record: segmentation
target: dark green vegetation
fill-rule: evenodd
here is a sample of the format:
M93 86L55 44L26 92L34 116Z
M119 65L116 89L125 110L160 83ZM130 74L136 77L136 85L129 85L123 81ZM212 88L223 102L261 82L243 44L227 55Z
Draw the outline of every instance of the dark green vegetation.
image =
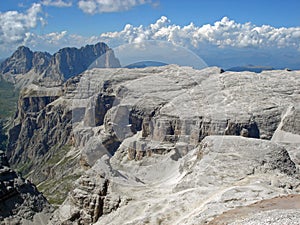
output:
M19 90L15 89L14 85L13 84L0 79L0 119L6 119L12 116L15 112L17 108L17 103L19 94Z

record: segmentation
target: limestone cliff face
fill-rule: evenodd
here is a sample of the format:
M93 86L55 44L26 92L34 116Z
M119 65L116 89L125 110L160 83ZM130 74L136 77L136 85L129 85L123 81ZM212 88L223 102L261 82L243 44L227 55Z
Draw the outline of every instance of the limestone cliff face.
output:
M142 223L159 224L158 218L168 224L192 224L203 211L203 222L215 215L205 210L212 206L218 214L229 208L252 203L261 199L274 197L284 193L299 191L298 165L289 157L288 149L299 149L286 139L286 148L272 142L280 142L280 135L275 139L274 134L283 132L293 134L294 140L299 136L298 118L300 75L299 71L267 71L259 74L248 72L223 72L217 67L200 70L172 65L163 67L156 67L141 69L91 69L69 79L63 86L48 88L32 85L21 94L14 125L10 130L8 157L14 168L20 169L31 178L53 203L59 206L68 195L64 203L51 220L55 224L76 222L80 223L121 224L123 219L132 224ZM175 196L182 200L177 203L178 210L173 211L168 205L176 204ZM191 202L200 207L194 212L190 211L192 207L186 202ZM236 200L230 198L232 193L236 196ZM252 185L256 178L260 182ZM74 187L71 183L78 178ZM250 199L243 203L243 198ZM145 215L140 222L140 215ZM162 204L164 208L156 208ZM190 219L183 215L191 215ZM243 189L246 194L241 196ZM129 219L131 214L135 219ZM239 171L235 177L235 170ZM212 197L206 199L207 194ZM129 189L134 188L134 193ZM55 197L59 196L59 202Z
M18 105L18 111L14 120L13 126L9 131L9 141L7 153L11 164L24 175L29 174L34 183L39 184L47 179L54 178L61 179L64 175L67 167L70 175L75 165L71 166L67 163L56 169L54 168L56 163L61 159L69 148L69 143L72 127L72 112L63 102L60 104L54 104L56 100L62 96L62 91L60 88L54 89L43 88L43 90L35 89L37 87L32 84L31 89L22 90ZM51 190L45 186L45 190L51 192ZM53 188L56 188L53 184Z
M50 125L40 121L46 121L46 116L51 118L49 111L46 107L55 100L61 96L58 90L53 93L49 93L45 96L41 93L36 90L32 90L29 93L25 90L21 92L18 104L18 110L15 119L13 128L9 132L9 137L8 156L11 162L15 163L18 161L24 161L24 158L18 153L23 151L28 148L29 145L37 147L35 148L41 149L40 145L48 146L47 141L37 142L41 139L37 136L42 134L38 129L45 129L44 135L49 134L49 130L46 130L57 124L58 121L55 121L55 118L52 118ZM38 154L31 155L29 154L25 157L38 157ZM32 148L33 152L36 151ZM24 143L21 146L20 143Z

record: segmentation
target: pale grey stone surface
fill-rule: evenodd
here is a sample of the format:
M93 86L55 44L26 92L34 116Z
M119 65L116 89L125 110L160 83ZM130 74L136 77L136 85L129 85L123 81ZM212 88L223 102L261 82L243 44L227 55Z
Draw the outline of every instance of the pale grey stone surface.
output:
M57 98L41 107L30 94L24 95L19 104L19 114L15 121L15 139L11 144L20 148L12 148L12 155L20 157L25 163L29 154L41 159L54 155L61 149L52 148L54 143L49 142L49 146L41 151L35 144L54 139L56 144L67 144L71 146L65 156L50 173L44 172L45 179L53 179L53 173L73 173L75 168L85 174L76 181L74 190L56 212L51 222L60 221L108 224L201 224L230 209L281 195L299 192L299 174L297 166L298 146L295 138L289 139L282 146L281 137L272 139L274 133L284 131L298 138L298 117L297 108L300 98L300 71L267 71L259 74L248 72L223 72L217 67L200 70L172 65L166 67L138 69L92 69L67 81ZM70 167L59 167L64 158L74 160ZM29 132L34 132L31 141L25 143L21 141ZM38 95L44 89L36 87L35 98L43 98L45 103L47 97ZM40 161L35 162L33 175L41 174L39 165ZM106 194L99 194L98 189L108 182ZM24 102L25 98L32 98L27 106ZM51 138L46 139L47 135L51 131ZM89 182L93 187L89 192ZM112 156L109 161L105 155ZM22 150L25 145L28 152ZM102 156L106 160L98 160ZM103 200L101 205L99 199Z

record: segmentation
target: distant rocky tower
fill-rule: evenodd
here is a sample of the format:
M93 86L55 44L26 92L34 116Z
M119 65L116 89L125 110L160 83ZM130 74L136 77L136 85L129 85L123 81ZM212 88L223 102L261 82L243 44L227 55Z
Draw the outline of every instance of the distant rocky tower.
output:
M66 80L81 73L91 67L112 68L120 67L119 60L115 58L113 51L104 43L100 42L94 45L87 45L79 49L69 47L61 49L53 55L46 52L32 52L29 48L22 46L17 49L10 57L0 64L0 74L4 79L15 83L19 86L22 87L29 83L36 82L44 86L56 86L61 84Z

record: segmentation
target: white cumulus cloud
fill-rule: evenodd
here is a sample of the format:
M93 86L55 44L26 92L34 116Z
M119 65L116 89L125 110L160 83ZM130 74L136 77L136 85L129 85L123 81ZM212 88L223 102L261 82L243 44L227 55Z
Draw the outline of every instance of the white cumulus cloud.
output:
M10 47L13 45L19 45L24 43L28 37L30 33L31 29L35 28L39 23L43 24L44 22L42 15L41 17L42 9L41 4L34 3L25 13L21 13L16 11L8 11L0 14L0 49L5 49Z
M41 35L32 33L29 34L26 40L26 45L32 49L32 50L39 51L47 51L51 53L57 52L60 49L64 47L79 47L84 46L88 44L94 44L100 41L100 37L98 36L93 36L87 37L75 34L70 34L66 31L61 31L59 32L53 32Z
M79 8L84 12L89 14L102 13L117 12L122 11L126 11L136 6L145 4L149 4L152 2L149 0L79 0L78 5Z
M247 23L238 23L225 17L213 24L206 24L202 26L196 26L192 23L185 26L181 26L171 23L167 17L163 16L154 23L147 26L139 26L135 27L129 24L126 25L122 31L105 33L100 36L106 42L115 44L120 43L131 43L149 40L162 40L188 47L198 48L199 46L208 44L222 48L228 47L241 48L297 48L300 52L300 43L299 39L300 35L300 27L282 28L277 28L267 25L257 26L249 22Z
M72 1L56 0L43 0L42 3L43 5L47 6L62 7L71 7L72 5Z

